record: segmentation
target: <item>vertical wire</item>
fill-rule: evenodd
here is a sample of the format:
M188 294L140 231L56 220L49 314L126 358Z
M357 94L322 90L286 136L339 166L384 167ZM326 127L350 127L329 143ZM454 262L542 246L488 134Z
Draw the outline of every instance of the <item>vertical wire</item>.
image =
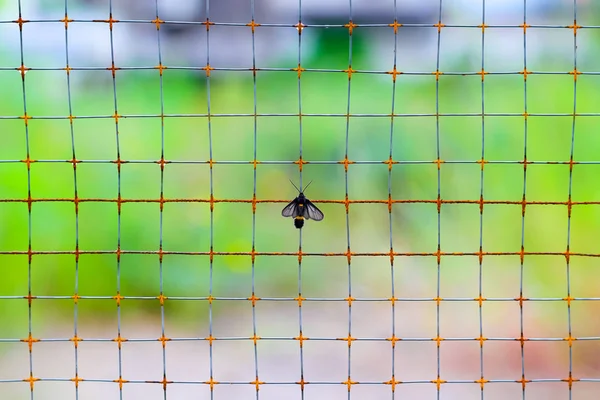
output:
M34 400L33 356L32 355L33 342L32 335L32 247L32 210L31 193L30 146L27 107L25 76L23 40L22 23L19 26L21 74L22 80L23 108L24 114L27 169L27 181L28 205L28 298L28 323L29 365L30 399ZM21 0L18 0L18 9L19 21L23 21L22 16L22 9Z
M75 269L74 300L74 350L75 372L75 399L79 400L79 364L78 341L78 314L79 282L79 204L75 200ZM77 165L75 139L73 121L70 72L69 52L68 25L69 21L68 14L68 0L65 0L65 53L67 88L67 98L69 114L72 158L74 185L74 199L78 199Z
M255 255L254 257L256 238L256 203L257 181L257 99L256 58L255 23L255 0L250 0L252 27L252 60L253 82L253 109L254 113L253 122L253 190L252 217L252 245L251 268L252 294L252 316L253 338L254 360L256 391L256 399L259 400L259 383L258 352L257 337L256 314L256 301L255 292L256 274Z
M577 0L573 0L573 13L574 23L573 28L574 32L573 51L573 63L574 67L573 74L574 79L573 94L573 114L571 140L569 172L567 229L566 260L567 301L568 338L569 354L569 375L568 386L569 400L572 400L572 380L573 362L572 335L571 296L570 259L569 255L571 238L571 219L572 207L571 205L572 195L574 151L576 123L577 101L577 77L578 73L577 68Z
M349 28L349 44L348 75L347 98L346 128L345 137L345 189L346 211L346 230L347 244L348 274L348 363L347 369L348 383L348 400L351 400L351 368L352 362L351 358L352 350L351 346L352 316L352 275L351 252L350 227L349 214L349 205L348 201L349 197L348 168L349 138L350 119L351 99L351 89L353 41L352 28ZM349 0L349 23L351 27L353 23L352 0Z
M437 376L436 385L437 389L436 394L438 400L440 399L440 372L441 367L440 354L440 321L441 277L441 159L440 136L439 103L439 86L440 64L441 34L442 24L441 25L442 13L442 0L439 3L437 44L436 65L435 103L436 111L436 146L437 168L437 259L437 267L436 324L436 339Z
M480 364L480 377L481 399L484 400L484 376L483 323L483 309L482 311L483 291L483 224L484 220L483 216L484 204L484 176L485 154L485 88L484 84L485 70L485 32L486 0L482 0L482 24L481 47L481 112L482 116L481 123L481 160L480 183L480 210L479 233L479 268L478 275L479 321Z
M119 399L123 400L122 354L121 325L121 257L121 201L121 160L120 156L121 152L120 145L118 119L119 119L116 82L115 60L114 53L114 42L112 25L113 17L113 1L109 0L109 21L111 21L109 25L110 46L112 73L112 79L114 110L116 147L117 181L117 238L117 266L116 289L117 295L115 296L117 307L117 337L118 349Z
M210 197L210 246L209 269L209 297L208 307L209 329L209 375L210 399L214 400L214 389L213 348L213 302L214 268L214 258L213 254L214 248L214 205L213 201L214 197L213 159L212 133L211 110L211 91L210 68L210 0L206 0L205 10L206 16L206 80L207 102L207 123L209 147L209 175Z
M163 399L167 399L166 343L165 339L165 335L164 278L163 252L164 206L163 200L164 196L165 140L164 123L164 84L163 79L161 41L159 11L159 7L158 0L155 0L155 10L157 25L157 46L159 66L160 102L161 126L161 147L160 170L160 194L159 229L159 281L161 321L161 335L163 371Z
M524 75L524 138L523 161L523 189L522 198L523 204L522 208L521 229L521 248L520 265L519 288L519 315L520 335L521 369L522 400L525 400L526 396L525 371L524 329L523 295L524 281L524 264L525 230L526 199L527 185L527 154L528 132L528 109L527 105L528 101L527 78L527 38L526 34L527 26L527 0L524 0L523 9L523 47Z
M298 39L298 101L299 135L299 187L302 191L303 144L302 104L301 85L301 79L302 69L301 65L302 59L302 33L303 29L302 18L302 0L298 0L298 25L297 29L299 34ZM305 399L304 382L304 366L303 331L302 292L303 285L302 280L302 229L299 229L298 266L298 301L299 335L300 377L301 400Z
M389 222L390 248L390 264L391 296L392 329L391 374L391 387L392 391L391 396L392 400L395 400L395 366L396 326L395 322L396 317L395 310L395 273L393 253L394 253L393 242L393 237L392 198L392 173L394 126L395 119L394 119L396 96L396 74L393 75L392 90L391 111L390 136L390 147L388 177ZM394 47L393 54L394 58L393 65L393 71L396 72L397 68L397 50L398 44L397 27L395 27L394 34ZM397 23L398 15L397 0L394 0L394 22Z

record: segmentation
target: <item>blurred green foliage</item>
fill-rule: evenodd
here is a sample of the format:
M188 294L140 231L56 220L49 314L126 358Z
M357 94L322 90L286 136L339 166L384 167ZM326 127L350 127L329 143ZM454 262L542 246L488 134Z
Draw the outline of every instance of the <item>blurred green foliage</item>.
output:
M208 163L166 165L162 176L158 164L163 138L165 159L173 161L208 161L210 135L214 161L251 161L255 150L258 161L296 160L299 155L299 118L295 117L213 117L210 130L206 117L166 117L163 130L159 118L120 118L118 144L122 160L147 162L122 164L120 178L115 164L92 161L117 159L117 137L113 118L81 118L114 114L113 85L108 71L71 72L76 84L71 91L75 156L82 161L73 175L71 133L68 119L35 119L44 116L69 115L65 72L28 71L25 82L29 120L29 150L32 159L64 161L33 163L29 175L25 163L0 162L0 199L26 199L29 186L33 198L74 198L75 182L80 199L115 199L119 192L124 199L158 199L162 184L166 199L209 199L210 176ZM210 283L213 296L250 296L253 284L258 296L297 296L297 257L257 256L254 282L249 256L215 256L211 283L207 256L166 255L161 266L157 255L123 254L118 268L115 254L81 255L77 269L74 255L35 255L29 267L26 255L1 255L0 296L26 296L30 275L32 295L79 296L114 296L118 284L124 296L157 296L162 288L166 296L208 296ZM119 242L122 250L157 251L161 234L164 251L209 252L211 237L209 204L193 202L166 203L161 217L158 203L125 203L119 221L115 202L80 202L77 223L72 202L35 202L29 216L26 202L0 202L0 247L2 251L27 251L29 236L33 251L73 251L77 240L81 250L115 251ZM523 161L526 144L528 161L569 161L573 128L575 161L598 161L600 138L597 132L598 117L579 117L549 116L529 116L525 143L525 118L510 116L451 116L439 118L439 150L442 161L476 161L482 158L482 127L485 133L484 156L487 161ZM389 113L395 95L395 114L413 114L393 119L393 160L423 162L393 165L392 198L436 200L438 189L436 117L416 115L436 112L436 76L399 75L394 89L390 75L355 74L351 80L350 113ZM199 74L166 69L161 88L158 71L118 71L116 82L117 108L120 115L160 114L161 100L166 114L202 114L207 112L207 87ZM354 161L384 161L390 156L390 118L352 117L348 126L344 117L303 117L303 158L308 161L338 161L344 158L348 133L348 158ZM214 250L220 252L250 252L254 239L257 252L292 252L298 249L298 234L290 220L279 216L284 203L257 205L255 225L249 203L217 203L214 210ZM439 113L501 113L524 113L524 81L522 75L486 75L483 90L480 76L442 75L439 79ZM485 200L521 201L523 193L523 164L485 164L482 182L480 164L444 164L440 168L440 194L446 200L478 200L482 186ZM573 201L597 201L600 194L594 178L600 173L597 164L574 165L571 179L568 165L533 164L527 166L527 201L567 201L570 185ZM438 216L435 204L394 204L393 209L393 240L396 251L435 252L438 244ZM567 248L567 206L533 205L526 208L524 247L529 252L564 252ZM440 238L442 252L478 252L481 219L478 204L448 204L441 207ZM303 73L301 89L302 113L347 113L348 75L344 73ZM481 227L484 252L519 252L521 244L521 205L485 205ZM389 229L387 204L351 205L350 210L350 242L355 252L389 251ZM573 75L531 75L527 79L527 109L529 113L572 113L574 100ZM211 113L253 113L254 107L252 73L213 71L210 86ZM298 113L297 73L293 72L259 72L256 77L257 113ZM322 204L326 217L320 224L308 221L304 230L303 252L346 252L346 213L343 204ZM525 257L525 296L566 296L566 262L562 257L535 256ZM215 164L213 171L214 196L218 199L252 199L254 170L250 164ZM348 166L349 198L353 199L388 199L388 167L382 164ZM287 179L298 180L298 165L257 165L257 198L290 200L297 194ZM344 199L345 189L344 166L311 164L304 166L303 181L315 180L306 194L311 199ZM598 206L574 205L570 222L571 252L598 253ZM303 283L316 293L326 293L332 280L345 280L345 258L305 257ZM25 160L27 144L23 120L0 119L0 160ZM26 300L0 300L0 337L26 337L28 316ZM0 116L23 116L22 80L16 71L0 71ZM306 61L306 68L347 68L347 38L324 38L319 56ZM597 274L593 258L571 257L573 295L588 296ZM578 76L577 112L597 112L599 84L596 76ZM166 303L168 314L191 323L201 323L207 306L175 299ZM72 317L73 301L33 301L33 318L43 321L54 316ZM477 257L443 257L442 268L453 272L445 276L448 287L478 270L461 267L477 264ZM80 320L114 316L114 300L80 300ZM499 296L519 296L518 256L487 257L483 263L511 269L513 285ZM158 301L124 300L138 310L159 313ZM363 43L355 47L354 62L368 65ZM389 296L386 279L380 276L380 296ZM422 270L435 281L435 269ZM390 263L384 256L372 263ZM216 309L233 303L215 302Z

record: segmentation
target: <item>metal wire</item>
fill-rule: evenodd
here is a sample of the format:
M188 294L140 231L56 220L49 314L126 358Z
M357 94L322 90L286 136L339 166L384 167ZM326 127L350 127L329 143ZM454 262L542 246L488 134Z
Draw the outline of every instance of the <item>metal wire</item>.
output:
M216 385L252 385L255 389L254 398L260 400L262 385L286 385L298 387L304 400L306 385L344 385L351 400L355 385L387 385L392 399L402 397L396 393L397 386L417 384L436 385L436 399L442 398L442 386L448 384L479 384L481 400L488 384L512 383L521 385L524 400L529 383L567 383L569 400L574 397L572 387L575 382L600 382L600 378L577 378L573 371L573 341L600 341L600 336L573 336L571 306L573 302L600 301L600 297L572 296L571 263L574 257L599 258L600 252L572 252L571 215L574 207L600 205L600 200L572 201L573 169L574 165L600 165L600 160L578 161L574 160L576 118L599 117L600 113L577 113L577 77L600 75L599 71L579 71L577 61L577 30L596 30L600 25L577 25L577 1L573 0L573 25L528 24L526 0L523 5L523 23L519 25L486 25L486 4L483 0L481 25L444 24L442 20L443 3L439 0L437 24L398 24L398 3L394 0L394 21L386 24L355 24L351 0L347 24L306 24L302 22L302 0L298 0L298 24L259 23L255 21L255 0L250 1L251 19L249 23L211 22L210 1L205 4L206 22L160 20L158 0L154 2L156 18L152 20L117 20L112 17L113 3L109 0L109 20L70 19L66 0L64 19L23 19L19 0L19 20L0 20L0 24L19 24L20 67L0 67L0 71L19 71L22 81L23 115L0 115L0 120L24 120L26 159L0 159L1 164L21 163L27 166L27 198L0 198L0 203L26 203L28 207L28 231L27 250L1 250L0 255L28 255L28 295L0 296L0 300L23 299L28 300L28 338L0 338L0 343L28 343L29 377L21 379L0 379L0 383L29 382L31 400L36 382L57 382L74 383L76 400L80 397L79 384L83 382L118 384L121 400L124 385L152 383L161 385L166 400L168 384L202 385L209 387L212 400ZM307 165L344 165L345 199L317 199L312 201L345 206L346 252L303 252L301 229L297 252L256 251L256 205L285 203L290 200L259 198L256 167L260 165L298 165L299 187L303 187L303 167ZM210 251L176 251L163 249L164 207L166 203L204 203L210 206ZM435 204L437 208L437 249L431 252L398 251L394 249L392 208L400 204ZM75 211L75 250L35 250L32 238L32 204L49 202L73 203ZM527 33L530 29L565 29L573 31L573 71L529 71ZM118 71L159 70L160 114L119 114L116 79ZM114 55L113 24L155 24L158 49L158 66L121 67L116 64ZM23 49L23 25L34 23L63 23L65 27L65 68L26 67ZM525 251L526 209L544 206L567 207L567 241L565 251ZM389 210L389 252L352 252L349 207L356 204L380 204ZM163 70L205 71L207 113L164 113ZM73 115L70 71L107 71L111 71L114 115ZM168 24L206 27L206 65L202 67L163 65L160 28ZM573 119L569 160L529 160L528 155L529 120L547 117L567 117ZM25 74L29 71L65 71L67 76L67 95L69 115L28 115ZM306 68L302 66L303 29L331 29L348 29L348 69ZM110 32L111 67L69 67L69 25L79 23L108 24ZM214 251L215 204L244 203L252 205L252 251ZM301 77L306 73L344 74L348 76L346 113L303 113ZM166 296L164 290L164 255L185 255L209 260L209 282L207 296ZM303 119L309 117L345 118L344 160L309 160L303 156ZM303 261L304 257L347 258L348 297L312 297L303 295ZM80 203L108 203L117 205L117 250L80 250L80 228L79 207ZM165 151L165 118L198 118L207 124L209 160L167 159ZM253 113L213 113L211 103L211 71L253 72ZM158 249L130 250L121 248L122 226L121 206L127 203L156 203L160 204ZM467 204L479 207L478 252L442 252L442 212L448 204ZM298 160L258 160L258 120L271 117L298 118L299 148ZM442 155L440 117L481 117L481 160L449 160ZM252 68L219 68L210 66L210 30L213 26L250 28L252 39ZM484 206L493 204L518 207L522 210L520 250L511 252L484 251ZM255 30L263 27L294 28L298 31L298 64L296 68L257 68ZM253 160L214 160L212 118L253 118ZM74 295L62 296L34 295L32 289L32 263L38 257L58 254L73 255L75 259ZM388 27L394 31L393 69L388 71L353 69L353 30ZM530 113L528 107L528 79L530 75L573 76L573 113ZM159 160L122 160L119 133L120 119L158 119L161 124L161 155ZM442 31L453 28L481 30L481 71L444 72L441 59ZM566 297L524 297L525 256L565 257ZM435 28L437 32L436 71L398 71L398 30L412 27ZM357 118L390 118L389 160L349 160L350 126ZM296 257L298 261L298 297L260 297L256 290L256 263L263 257ZM297 72L298 113L258 113L257 74L263 72ZM115 123L116 158L112 160L78 159L76 150L73 119L112 119ZM347 342L347 381L328 380L306 381L305 341ZM436 160L395 160L394 143L403 142L406 133L393 132L397 118L435 118ZM29 122L33 120L69 120L72 159L31 159ZM121 257L127 254L158 255L160 293L156 296L126 296L121 294ZM486 30L501 29L523 30L523 70L490 72L484 62ZM486 160L486 118L523 118L523 160ZM168 380L167 361L167 342L199 342L209 344L209 376L194 380ZM436 259L436 297L399 297L395 282L400 257L427 257ZM295 381L261 381L258 342L298 342L299 348L299 379ZM32 325L32 304L35 300L72 300L74 304L73 337L43 338L34 336ZM393 79L390 113L351 113L352 78L355 74L388 75ZM564 342L568 344L568 378L528 378L525 362L525 342ZM252 342L254 381L215 380L213 342ZM440 113L440 76L481 76L481 112ZM347 303L348 307L347 337L304 336L303 302ZM209 198L167 198L164 194L164 170L169 164L209 165ZM526 201L528 177L527 168L531 165L569 165L568 201ZM390 296L372 297L353 297L352 261L357 257L389 257L390 277ZM394 199L392 195L393 166L435 164L437 168L436 198ZM115 296L87 296L79 294L80 255L116 255ZM122 345L125 341L133 343L160 342L162 346L162 381L124 379ZM166 302L200 302L208 307L208 337L171 337L165 326L165 306ZM391 379L383 381L353 379L353 342L389 342L391 351ZM160 301L161 334L159 338L126 338L122 336L122 300L154 301ZM30 165L37 163L70 163L73 167L74 197L32 197ZM535 302L567 304L567 337L529 337L525 331L524 304ZM502 75L523 76L524 108L522 113L493 113L485 111L485 77ZM402 76L435 76L435 113L396 113L397 81ZM79 300L115 301L117 318L117 335L115 339L79 337ZM215 258L247 257L251 270L251 297L214 296ZM485 297L483 286L486 259L504 256L519 256L519 297ZM75 378L50 378L37 375L33 360L33 344L46 343L74 343ZM401 379L395 364L400 357L398 341L436 343L436 376L429 379ZM449 257L476 257L478 266L477 297L442 297L442 267ZM298 303L298 336L261 336L256 317L256 303L260 302ZM447 372L442 368L441 341L479 343L479 379L443 379ZM118 379L81 378L79 344L85 343L118 343ZM523 165L522 200L491 200L485 198L484 172L486 164ZM388 199L351 199L349 193L349 165L388 165ZM115 164L117 168L117 198L83 198L79 196L77 168L81 164ZM520 379L488 379L484 367L484 342L520 342ZM480 164L479 199L442 199L441 167L446 164L461 165ZM252 336L214 336L214 301L249 302L252 307ZM121 167L127 164L158 164L160 168L160 198L122 198ZM360 303L383 303L391 306L391 337L353 337L353 305ZM216 198L214 165L253 165L253 190L251 199ZM445 337L440 322L442 303L478 303L478 337ZM433 303L436 308L435 338L398 335L396 310L413 303ZM515 303L519 305L519 337L487 336L483 320L483 303Z

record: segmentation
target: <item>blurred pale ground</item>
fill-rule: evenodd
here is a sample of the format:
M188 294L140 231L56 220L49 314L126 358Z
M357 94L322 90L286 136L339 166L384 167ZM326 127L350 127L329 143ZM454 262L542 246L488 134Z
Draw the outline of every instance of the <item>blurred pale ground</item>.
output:
M434 338L437 334L436 304L432 301L398 301L392 316L389 257L352 257L352 297L383 300L352 303L352 337L381 340L352 342L351 379L360 382L390 381L394 351L396 380L436 380L436 342L399 341L395 349L383 339L391 336L394 317L397 338ZM149 342L123 342L121 363L123 380L162 380L161 310L157 299L161 285L158 256L123 254L120 267L121 295L153 298L121 301L121 335ZM528 75L528 113L572 113L573 104L573 30L540 28L527 30L528 71L562 71L564 75ZM72 255L35 255L31 264L31 291L33 296L63 296L67 299L34 299L30 308L33 338L66 339L74 336L75 259ZM73 203L41 202L33 204L31 233L25 203L0 202L0 251L26 251L30 233L33 250L75 250L75 216ZM525 342L525 379L563 379L569 376L569 349L567 307L564 301L529 301L523 305L524 336L556 340ZM262 300L256 303L258 367L261 382L297 382L300 378L299 342L265 338L299 336L297 303ZM159 198L160 178L161 127L159 118L124 118L119 121L121 158L148 162L121 166L121 195L127 199ZM1 118L23 115L18 27L15 23L0 23L0 160L23 160L27 155L23 120ZM5 298L28 294L28 257L0 254L0 339L25 339L29 333L27 300ZM207 203L167 203L163 213L163 249L171 251L210 251L210 211ZM398 252L435 252L438 241L436 204L394 204L392 215L393 247ZM526 208L524 244L527 252L565 252L567 244L567 209L560 205L533 205ZM527 158L531 161L569 161L573 121L569 116L528 118ZM209 262L206 256L166 255L162 263L162 287L166 297L209 296ZM117 71L118 112L123 115L160 115L161 98L158 71ZM165 159L184 161L209 160L207 119L183 117L164 119ZM302 265L302 296L310 298L347 298L348 268L346 257L306 257ZM352 252L389 252L389 215L385 204L351 204L349 214ZM202 114L208 112L204 71L164 71L163 100L165 114ZM442 205L440 241L443 252L476 252L479 248L480 218L478 204ZM30 117L69 115L65 72L32 70L26 74L27 108ZM253 242L251 204L217 203L214 212L214 251L249 252ZM398 117L394 125L394 160L429 161L436 159L436 125L433 117ZM114 114L112 83L109 71L72 71L72 103L75 116L106 116ZM440 117L440 158L447 161L481 160L481 117ZM26 67L65 67L64 24L31 22L22 27ZM522 296L561 299L567 295L566 262L564 256L525 256ZM117 215L114 203L85 202L79 205L79 249L115 251L117 244ZM303 113L347 113L347 75L304 72L302 76ZM519 252L521 243L521 205L484 205L483 252ZM346 128L345 118L303 117L304 160L343 160ZM345 69L348 65L347 29L304 29L302 64L305 68ZM299 133L296 117L259 117L257 123L257 160L297 160ZM173 381L205 381L210 378L207 340L175 340L165 343L166 379ZM348 378L347 342L310 340L304 343L304 380L342 382ZM253 118L212 118L213 160L246 161L253 160ZM481 29L445 28L441 30L440 71L481 71ZM121 249L159 250L159 204L126 203L121 216ZM298 258L257 256L255 264L255 296L292 298L298 295ZM395 297L417 299L437 296L437 265L434 257L395 257ZM114 30L116 66L158 65L155 27L118 22ZM493 161L522 161L524 149L524 118L495 116L485 118L485 159ZM98 23L72 23L68 29L71 66L110 66L109 27ZM256 252L295 252L299 233L280 214L283 203L259 203L256 212ZM211 113L253 113L252 74L214 71L211 75ZM385 161L389 155L389 118L350 118L348 159ZM30 154L35 160L70 160L72 156L70 125L66 119L29 119ZM487 28L483 58L486 72L523 71L523 31L519 28ZM254 348L251 340L217 340L212 347L215 381L254 381ZM437 32L434 28L405 28L398 33L398 71L432 72L436 66ZM258 72L256 85L258 113L298 113L296 72ZM73 124L77 160L116 160L114 119L78 119ZM348 336L348 307L345 301L308 301L303 304L303 336L315 338L339 338ZM207 301L166 300L165 335L171 338L205 339L210 333ZM327 218L321 223L307 222L303 237L303 252L345 252L347 245L344 205L322 203ZM441 258L439 295L443 298L473 298L479 295L479 263L475 256L446 256ZM355 29L353 69L392 70L394 39L392 28ZM76 288L79 296L115 296L118 266L114 254L80 256ZM297 65L297 30L262 27L256 33L256 66L292 68ZM211 27L211 66L251 67L252 53L250 28ZM439 113L482 113L481 76L440 76ZM484 256L480 290L486 299L519 297L519 256ZM436 199L438 169L430 163L394 165L391 190L394 199ZM440 343L440 377L446 380L480 380L480 346L475 339ZM351 82L351 113L391 113L392 84L390 75L355 74ZM82 339L113 339L118 335L115 300L81 299L77 306L77 331ZM250 297L252 276L249 256L214 257L213 297ZM69 379L75 377L75 350L72 342L34 342L32 360L34 377ZM209 167L205 164L167 164L164 175L165 198L209 198ZM164 65L204 67L206 61L205 26L199 26L181 35L161 33ZM528 201L567 201L569 165L529 164L526 196ZM524 107L523 75L486 75L484 93L485 113L523 113ZM402 75L397 80L394 111L399 114L435 113L435 77ZM521 345L515 340L489 340L483 343L483 372L486 380L521 379ZM74 197L73 168L66 162L38 162L31 165L31 190L34 198ZM82 341L78 349L78 375L84 379L118 379L119 363L117 343ZM470 339L480 336L479 306L475 301L440 302L440 337ZM251 302L218 300L213 303L213 336L246 338L254 335ZM523 193L523 165L487 164L484 171L484 199L520 201ZM482 304L483 337L515 339L520 336L520 310L517 301L487 301ZM480 165L446 163L441 166L441 199L480 199ZM83 162L77 166L78 195L82 198L117 198L117 171L114 164ZM388 199L388 165L349 165L349 199ZM214 165L214 197L250 200L253 189L252 165ZM598 254L598 205L573 206L570 230L570 251ZM304 165L303 182L315 179L306 195L315 200L344 199L345 189L343 165ZM298 166L260 164L257 168L257 199L290 199L296 194L287 179L298 180ZM597 261L591 257L570 257L570 296L599 298ZM27 344L0 340L0 380L23 379L31 374ZM600 346L596 340L579 340L572 343L572 377L600 379ZM597 162L600 148L597 117L576 118L574 160ZM573 24L572 1L528 2L528 24ZM600 337L599 307L595 301L574 301L571 308L572 337ZM27 198L27 171L24 162L1 162L0 199ZM598 164L580 164L573 167L572 201L599 201ZM482 1L445 1L442 23L481 25ZM577 34L579 71L599 72L598 29L580 29ZM256 21L297 23L296 2L257 0ZM486 24L523 24L522 1L486 1ZM397 1L403 22L436 23L439 1ZM598 75L578 76L577 112L600 113ZM393 1L355 2L356 22L392 22ZM320 10L318 1L306 1L305 22L348 21L346 2ZM76 394L73 382L36 381L34 399L74 399ZM568 399L566 382L535 382L526 385L526 399ZM115 19L154 19L154 1L115 2ZM119 399L118 384L82 381L78 393L80 399ZM23 19L64 18L64 6L23 0ZM69 1L71 19L106 19L107 1L88 1L85 5ZM250 10L215 1L210 15L212 21L249 22ZM482 391L477 383L441 384L441 399L480 399ZM163 399L165 394L160 384L125 383L123 399ZM208 384L168 384L166 398L211 398ZM307 399L348 399L344 385L308 384L304 392ZM484 399L523 398L519 383L489 383L484 386ZM434 383L397 385L395 398L436 399ZM392 399L390 385L354 384L351 399ZM300 399L299 385L261 385L260 399ZM182 2L180 9L161 2L173 21L200 12L189 20L204 20L204 3ZM215 399L257 398L254 386L215 385ZM31 396L28 382L0 383L0 399L25 399ZM574 382L572 399L598 399L600 382ZM592 2L577 1L579 25L597 25L599 13ZM0 21L17 19L16 1L0 0Z

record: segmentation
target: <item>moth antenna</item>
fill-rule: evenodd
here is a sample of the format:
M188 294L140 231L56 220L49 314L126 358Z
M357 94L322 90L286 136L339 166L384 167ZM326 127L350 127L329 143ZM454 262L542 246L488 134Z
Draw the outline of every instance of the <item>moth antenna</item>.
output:
M298 192L301 192L298 188L291 180L292 179L288 179L290 180L290 182Z
M308 183L310 184L307 184L304 188L302 192L306 191L306 190L308 187L312 182L312 180Z

